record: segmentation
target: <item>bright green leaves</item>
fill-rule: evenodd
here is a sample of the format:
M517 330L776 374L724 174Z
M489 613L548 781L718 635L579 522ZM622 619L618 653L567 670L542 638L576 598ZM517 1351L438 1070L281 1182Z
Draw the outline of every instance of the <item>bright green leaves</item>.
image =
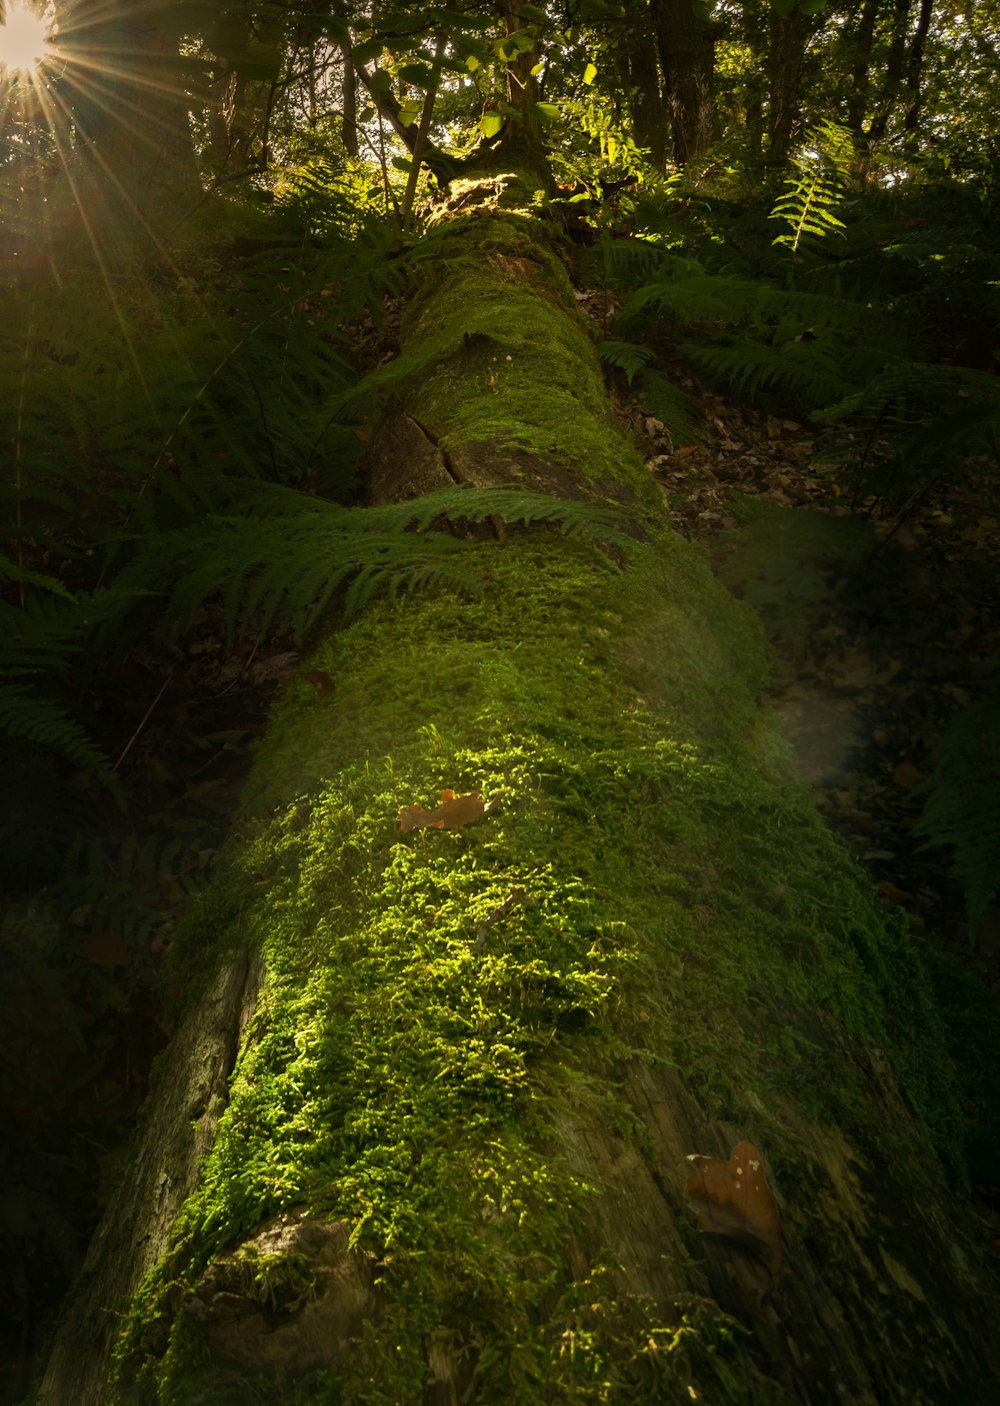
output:
M557 104L544 102L539 102L533 105L532 112L545 124L550 124L559 120L561 113L559 106Z
M588 62L584 71L583 78L583 83L590 86L597 74L597 69L593 62Z
M418 119L423 105L422 98L408 98L400 105L399 118L403 126L409 126Z
M854 158L852 139L847 129L830 120L825 120L814 129L792 161L798 173L787 180L785 192L780 196L768 218L782 220L789 226L788 231L776 237L773 243L784 244L796 253L806 237L820 238L843 231L844 225L834 212L846 194L846 179Z

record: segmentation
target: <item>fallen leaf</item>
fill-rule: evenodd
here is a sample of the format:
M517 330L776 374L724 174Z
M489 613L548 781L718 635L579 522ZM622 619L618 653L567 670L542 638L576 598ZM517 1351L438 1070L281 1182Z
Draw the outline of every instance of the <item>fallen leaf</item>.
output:
M899 905L904 905L915 900L913 894L896 886L888 880L883 880L876 885L878 891L889 901Z
M325 698L335 691L335 683L329 674L321 670L308 670L302 672L301 676L313 689L318 698Z
M82 946L82 955L91 962L97 965L111 967L128 965L131 960L131 955L120 937L110 933L93 933L88 935Z
M694 1170L685 1187L700 1231L730 1238L745 1246L766 1264L775 1277L780 1270L783 1258L778 1208L764 1174L761 1154L754 1144L743 1140L734 1147L728 1161L695 1154L687 1157Z
M479 791L463 796L456 796L449 788L440 794L441 804L432 811L427 810L418 802L399 809L400 831L406 833L418 828L457 828L481 818L492 809L492 802L484 804Z
M912 762L904 760L893 769L893 779L898 788L909 791L913 789L923 778L923 774Z

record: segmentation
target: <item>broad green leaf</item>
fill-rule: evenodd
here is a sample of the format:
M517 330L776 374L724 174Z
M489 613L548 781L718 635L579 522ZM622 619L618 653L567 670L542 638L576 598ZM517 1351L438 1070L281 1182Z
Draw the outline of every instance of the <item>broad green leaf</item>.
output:
M479 126L484 135L489 138L497 135L502 128L504 119L502 114L497 112L486 112L480 119Z
M403 126L410 126L420 115L423 104L423 99L419 98L409 98L402 103L399 112L399 119Z
M380 17L378 21L378 27L380 32L385 35L402 35L424 30L426 26L426 16L400 11L396 11Z
M377 58L382 54L384 46L380 39L370 39L357 46L352 50L352 58L356 64L366 64L370 61Z
M300 21L301 27L308 33L315 35L324 35L336 43L341 44L348 43L350 38L350 30L348 22L343 18L328 14L313 13L304 15Z
M456 30L468 30L485 32L492 28L493 20L491 16L480 16L465 14L451 10L443 10L440 14L442 25L450 32Z
M532 111L545 123L556 121L560 116L560 109L556 104L543 102L537 102L532 107Z
M264 80L275 78L280 74L283 55L282 50L274 45L249 45L244 53L231 56L230 61L233 71L248 78Z
M433 69L423 63L410 63L401 67L398 71L398 78L409 85L420 88L425 91L436 86L437 79Z
M597 74L597 68L592 62L588 62L584 71L583 78L583 82L588 85L592 83Z

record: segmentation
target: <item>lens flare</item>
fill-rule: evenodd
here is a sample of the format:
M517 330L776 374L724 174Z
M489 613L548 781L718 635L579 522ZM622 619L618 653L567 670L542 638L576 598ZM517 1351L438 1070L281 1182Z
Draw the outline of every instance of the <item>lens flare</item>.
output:
M5 21L0 26L0 70L30 72L37 68L50 51L48 41L51 30L51 19L45 14L41 14L16 0L7 0Z

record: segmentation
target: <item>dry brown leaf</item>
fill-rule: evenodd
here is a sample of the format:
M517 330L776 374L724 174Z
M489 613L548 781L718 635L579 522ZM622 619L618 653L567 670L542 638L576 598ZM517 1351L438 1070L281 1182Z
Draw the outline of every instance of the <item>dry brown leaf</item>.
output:
M916 765L905 759L893 769L893 780L898 787L904 790L912 790L923 778L923 774Z
M313 689L318 698L325 698L335 691L335 682L327 672L320 670L308 670L302 672L301 676Z
M407 833L418 828L457 828L481 818L492 809L492 803L483 804L480 792L474 792L464 796L457 796L448 788L440 794L440 804L432 811L428 811L418 802L399 809L400 831Z
M768 1265L775 1277L781 1268L783 1257L778 1207L764 1174L761 1154L754 1144L742 1140L734 1148L728 1161L695 1154L687 1157L694 1170L685 1187L700 1231L727 1237L742 1244Z

